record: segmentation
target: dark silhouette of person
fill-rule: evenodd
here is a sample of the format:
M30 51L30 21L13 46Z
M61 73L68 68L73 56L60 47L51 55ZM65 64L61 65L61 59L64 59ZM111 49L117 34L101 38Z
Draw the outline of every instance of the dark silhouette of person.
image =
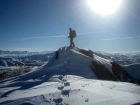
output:
M70 47L75 47L73 40L74 36L73 38L73 30L70 28L69 27L69 32L70 30L68 38L70 38Z
M56 51L56 55L55 58L58 59L59 59L59 53L60 52Z

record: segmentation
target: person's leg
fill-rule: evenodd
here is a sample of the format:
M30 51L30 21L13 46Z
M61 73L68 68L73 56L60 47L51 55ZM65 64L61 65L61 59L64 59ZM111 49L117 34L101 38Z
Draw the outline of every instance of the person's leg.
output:
M70 47L72 47L72 38L70 38Z
M72 40L72 46L75 47L73 40L73 37Z

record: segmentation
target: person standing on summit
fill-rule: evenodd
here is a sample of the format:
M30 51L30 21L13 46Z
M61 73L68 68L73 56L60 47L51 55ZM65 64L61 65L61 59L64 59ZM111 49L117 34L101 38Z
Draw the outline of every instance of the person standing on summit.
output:
M73 40L74 37L76 37L76 31L71 29L72 28L69 28L69 32L70 30L68 38L70 38L70 47L75 47Z

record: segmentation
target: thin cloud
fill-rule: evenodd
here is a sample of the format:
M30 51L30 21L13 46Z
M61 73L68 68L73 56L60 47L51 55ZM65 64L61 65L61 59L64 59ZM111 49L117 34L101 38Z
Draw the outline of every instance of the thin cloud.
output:
M24 40L33 39L40 39L49 38L53 38L57 37L55 38L60 37L66 37L68 35L61 35L57 36L53 36L41 37L31 37L21 38L19 38Z
M78 35L84 35L89 34L100 33L113 32L117 30L108 30L106 31L99 31L91 32L81 33L76 34Z
M39 37L31 37L19 38L23 40L37 39L42 39L46 38L44 39L51 38L56 38L67 37L69 35L67 34L63 35L53 36ZM103 31L89 32L81 33L77 33L77 36L91 34L98 33L102 33L115 31L117 30L106 30L108 31Z
M120 40L131 39L140 37L140 36L136 36L132 37L126 37L118 38L114 38L102 39L101 40L109 41L112 40Z

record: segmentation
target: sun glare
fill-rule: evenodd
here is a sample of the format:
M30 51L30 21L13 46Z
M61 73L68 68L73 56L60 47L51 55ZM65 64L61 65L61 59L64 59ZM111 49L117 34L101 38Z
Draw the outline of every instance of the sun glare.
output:
M110 14L114 12L118 9L121 4L122 0L88 0L88 3L91 8L92 9L96 12L102 15L106 15Z

